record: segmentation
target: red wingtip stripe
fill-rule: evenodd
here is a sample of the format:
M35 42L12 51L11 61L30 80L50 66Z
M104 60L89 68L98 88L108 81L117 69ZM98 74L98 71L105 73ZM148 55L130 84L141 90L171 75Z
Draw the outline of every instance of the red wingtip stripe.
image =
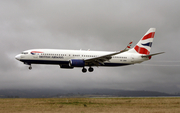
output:
M143 37L142 40L145 40L150 38L154 38L155 32L152 32L148 34Z
M150 53L147 49L140 47L136 45L134 48L139 54L144 54L149 55Z

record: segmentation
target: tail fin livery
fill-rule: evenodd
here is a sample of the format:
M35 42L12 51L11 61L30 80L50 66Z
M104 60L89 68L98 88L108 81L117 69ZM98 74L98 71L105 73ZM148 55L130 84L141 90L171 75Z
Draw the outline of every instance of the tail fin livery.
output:
M130 50L131 51L141 54L149 55L150 53L150 52L152 45L153 39L155 34L155 30L157 29L154 28L150 28L146 33L141 39L135 46L135 47Z

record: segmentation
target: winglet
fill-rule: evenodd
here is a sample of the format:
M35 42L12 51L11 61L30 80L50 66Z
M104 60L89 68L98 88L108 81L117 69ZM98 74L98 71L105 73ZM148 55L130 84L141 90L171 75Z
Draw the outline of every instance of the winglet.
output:
M130 49L133 42L134 41L131 41L124 50L127 51Z

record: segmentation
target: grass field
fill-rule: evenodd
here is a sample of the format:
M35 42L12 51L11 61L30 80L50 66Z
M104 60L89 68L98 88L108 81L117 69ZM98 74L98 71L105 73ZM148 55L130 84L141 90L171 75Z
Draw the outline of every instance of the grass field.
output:
M150 113L180 113L180 98L50 98L30 99L20 98L16 99L12 99L6 98L8 99L0 99L0 113L99 113Z

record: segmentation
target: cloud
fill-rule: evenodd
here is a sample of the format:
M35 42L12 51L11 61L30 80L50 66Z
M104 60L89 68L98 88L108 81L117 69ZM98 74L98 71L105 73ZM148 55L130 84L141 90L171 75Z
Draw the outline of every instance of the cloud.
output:
M9 88L63 88L75 89L82 88L100 88L123 89L138 89L161 90L161 88L166 87L161 91L168 92L177 92L177 90L171 90L173 85L179 87L179 71L178 66L151 66L139 65L111 68L105 68L103 67L95 68L95 72L83 74L80 68L72 70L65 70L61 69L57 66L33 65L33 70L29 71L27 66L20 62L14 59L14 56L27 49L39 48L72 49L83 49L117 51L123 49L130 40L134 40L134 46L150 27L154 27L157 28L153 44L152 53L164 51L165 54L153 57L152 60L142 64L154 64L158 61L173 61L170 65L180 65L174 61L179 61L180 52L178 49L180 26L178 25L180 18L179 14L180 10L178 0L170 1L166 0L162 1L157 1L153 0L143 1L139 0L135 1L130 0L122 1L113 0L113 1L104 0L96 1L85 1L81 0L75 1L68 0L64 1L52 0L51 1L45 0L41 1L33 0L30 1L0 1L0 11L1 15L0 22L0 50L1 54L0 65L1 76L0 85L0 89ZM162 63L158 65L168 65L163 63ZM157 86L160 88L155 88Z

